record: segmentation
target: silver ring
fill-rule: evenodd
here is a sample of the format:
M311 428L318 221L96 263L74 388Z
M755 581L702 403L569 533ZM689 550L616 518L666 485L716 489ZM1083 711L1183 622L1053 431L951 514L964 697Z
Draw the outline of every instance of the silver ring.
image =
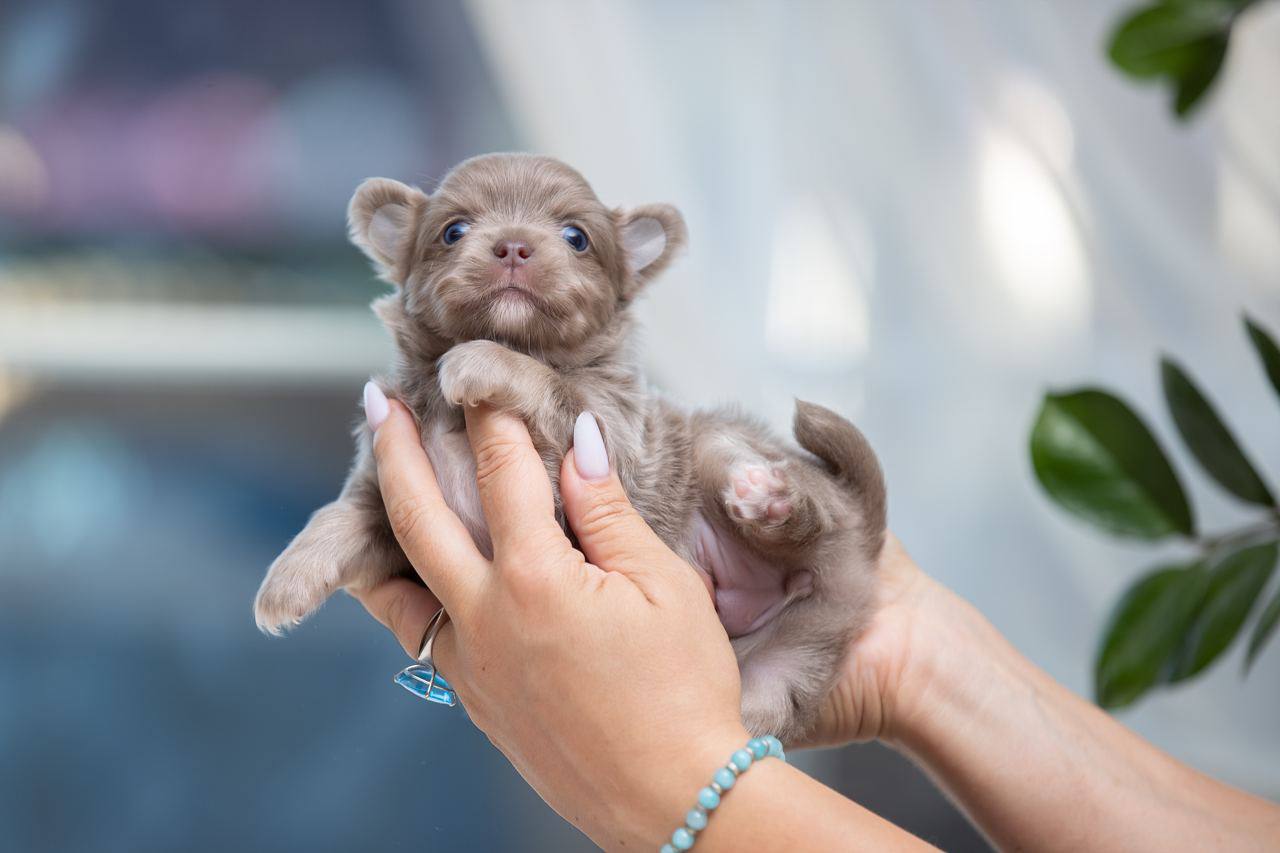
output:
M440 630L449 618L443 605L431 618L425 628L419 654L416 659L420 664L434 667L432 656L432 646Z
M421 647L415 663L401 671L393 680L402 687L420 698L448 706L454 706L457 700L455 691L445 678L438 672L434 664L432 653L433 644L440 630L448 620L448 613L441 607L430 619L424 631Z

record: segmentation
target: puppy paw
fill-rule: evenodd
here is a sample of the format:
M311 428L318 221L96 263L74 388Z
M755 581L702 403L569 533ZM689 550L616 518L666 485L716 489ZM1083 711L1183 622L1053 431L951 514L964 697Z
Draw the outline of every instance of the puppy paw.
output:
M332 554L317 553L316 549L303 546L289 548L274 561L260 587L254 602L255 621L261 631L278 636L298 624L320 606L336 588L336 580L331 565L326 565L322 560L332 561Z
M729 518L749 540L771 545L803 544L820 531L812 501L798 488L785 463L771 463L758 458L737 463L730 468L722 494L725 510Z
M792 513L794 503L792 487L781 467L761 462L739 463L730 471L728 484L724 491L725 506L729 514L735 521L766 525L779 525L785 523Z
M509 363L512 351L497 343L485 340L476 340L457 344L442 356L438 365L439 384L444 398L455 406L474 406L482 403L504 404L511 391Z

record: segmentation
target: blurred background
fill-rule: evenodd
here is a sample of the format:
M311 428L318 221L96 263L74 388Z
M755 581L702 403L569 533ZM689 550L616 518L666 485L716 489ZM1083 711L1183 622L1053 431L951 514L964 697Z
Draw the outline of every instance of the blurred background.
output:
M1025 438L1044 389L1095 381L1121 389L1145 412L1160 412L1155 353L1165 349L1195 368L1262 469L1280 474L1279 416L1239 325L1240 310L1280 328L1280 4L1262 4L1239 23L1221 80L1191 124L1176 123L1158 89L1136 85L1107 65L1103 45L1127 2L814 2L262 0L7 0L0 9L0 846L7 850L591 849L536 798L462 713L432 710L390 684L404 653L343 596L283 641L256 632L250 602L265 568L314 510L337 492L350 457L349 430L363 378L386 364L390 345L366 305L384 289L344 237L344 205L360 179L378 174L430 187L453 163L479 152L518 149L557 155L582 170L608 204L672 201L687 215L691 248L642 302L645 365L656 384L690 405L736 400L784 428L795 395L847 412L870 436L887 470L892 526L925 568L974 602L1022 651L1074 689L1089 694L1094 646L1111 603L1152 551L1107 541L1051 507L1031 477ZM1242 680L1238 655L1186 688L1151 695L1121 719L1195 767L1271 798L1280 797L1280 655L1271 649ZM802 756L804 769L948 850L986 846L910 763L875 745ZM1211 529L1238 517L1154 418Z

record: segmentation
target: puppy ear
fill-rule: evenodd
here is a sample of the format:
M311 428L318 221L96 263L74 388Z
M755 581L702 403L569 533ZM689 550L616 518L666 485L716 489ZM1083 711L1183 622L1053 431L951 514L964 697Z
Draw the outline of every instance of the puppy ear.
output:
M352 198L348 208L348 223L349 237L374 263L381 277L393 283L402 283L407 274L408 262L418 221L428 201L427 195L420 190L393 180L381 178L370 178L361 183Z
M637 289L667 266L676 253L686 242L687 230L683 217L675 207L665 204L653 204L619 212L619 233L630 278Z

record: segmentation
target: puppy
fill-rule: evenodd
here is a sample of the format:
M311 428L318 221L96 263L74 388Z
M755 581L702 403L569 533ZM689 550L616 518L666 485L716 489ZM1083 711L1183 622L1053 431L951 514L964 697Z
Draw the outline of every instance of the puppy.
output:
M744 724L754 733L797 738L812 724L852 639L869 617L874 570L885 531L885 489L876 457L857 428L818 405L797 401L793 430L801 450L787 446L759 423L732 410L685 412L649 392L628 353L634 298L685 242L685 225L677 209L659 203L622 211L605 208L579 173L554 159L517 153L476 157L457 166L431 195L392 180L369 179L357 189L348 210L350 236L395 290L372 304L394 338L399 357L381 386L413 411L444 496L485 553L492 547L476 493L475 470L460 406L487 402L523 418L555 484L578 412L591 411L603 430L612 463L635 507L662 539L705 577L741 666ZM357 428L357 458L338 499L319 510L269 569L255 600L257 624L276 634L310 614L338 588L364 589L392 575L413 573L387 522L371 456L369 430Z

